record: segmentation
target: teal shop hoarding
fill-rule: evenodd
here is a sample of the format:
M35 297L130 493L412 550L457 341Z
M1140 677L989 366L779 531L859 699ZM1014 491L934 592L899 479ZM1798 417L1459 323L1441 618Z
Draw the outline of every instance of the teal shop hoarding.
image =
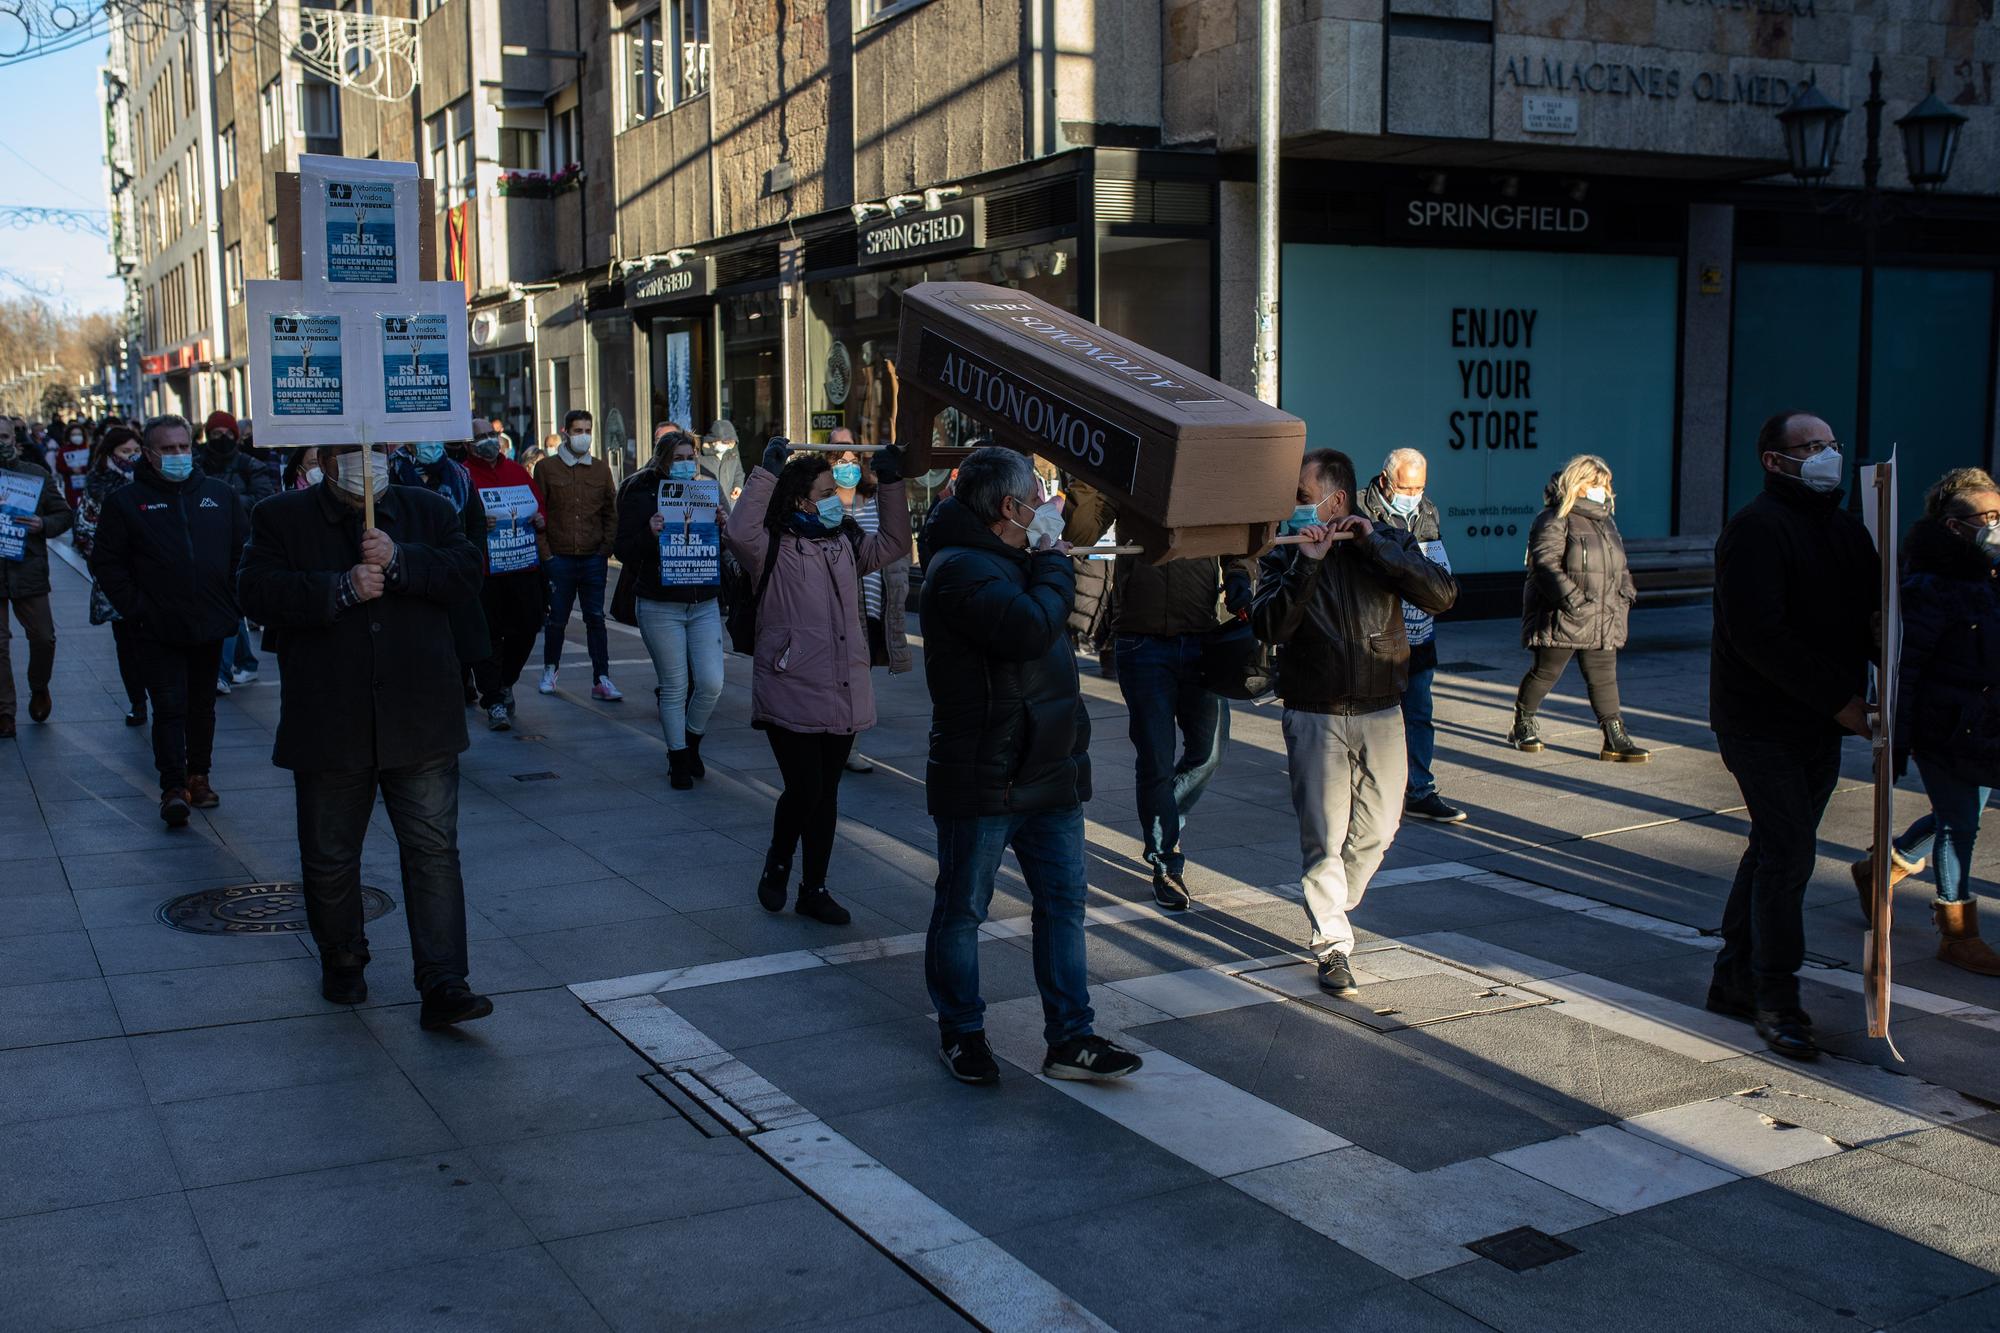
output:
M1462 573L1520 571L1527 537L1550 477L1574 453L1600 454L1614 470L1618 524L1628 538L1672 532L1678 261L1674 258L1288 244L1283 250L1281 406L1307 422L1308 448L1335 447L1351 455L1362 478L1374 476L1388 450L1406 445L1422 451L1429 463L1428 493L1440 511L1453 569Z

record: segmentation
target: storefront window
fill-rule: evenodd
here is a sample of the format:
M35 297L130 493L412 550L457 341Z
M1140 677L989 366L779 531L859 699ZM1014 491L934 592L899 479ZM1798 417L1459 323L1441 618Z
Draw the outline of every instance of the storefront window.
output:
M595 341L596 400L593 406L598 415L596 430L603 438L604 456L611 461L615 474L621 480L647 461L637 444L633 403L633 369L632 328L630 318L620 313L592 318L589 329Z
M1098 239L1098 322L1105 328L1195 370L1213 375L1211 333L1214 319L1208 239L1108 236Z
M989 282L1022 290L1065 310L1077 309L1075 242L1067 239L1051 244L1010 249L806 283L808 319L805 375L809 439L823 443L836 425L850 428L860 444L894 442L901 379L896 365L902 291L925 280ZM979 443L986 431L979 421L949 408L931 420L931 442L933 451L962 451ZM909 479L913 524L920 526L958 455L944 452L931 472Z
M776 290L733 296L720 303L723 325L722 384L718 415L734 424L745 457L750 460L760 456L765 441L784 432L780 302Z
M665 423L674 423L697 436L706 430L714 417L707 411L708 350L707 318L684 317L654 319L650 329L651 399L648 435ZM740 437L746 441L751 437L739 430Z
M477 355L470 357L471 390L474 415L484 418L498 417L502 420L518 451L538 442L533 404L534 382L530 348Z

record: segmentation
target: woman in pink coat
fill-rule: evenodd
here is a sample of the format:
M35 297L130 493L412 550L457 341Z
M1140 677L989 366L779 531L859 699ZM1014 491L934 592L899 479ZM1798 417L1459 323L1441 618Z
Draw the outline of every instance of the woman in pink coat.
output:
M861 613L861 578L910 554L909 514L897 451L891 446L874 455L880 517L878 531L867 535L845 514L825 454L792 456L788 441L773 438L730 515L727 539L755 585L764 587L756 613L752 724L766 733L782 774L783 791L775 809L772 841L757 891L760 903L772 913L784 909L794 849L803 841L804 855L796 911L827 924L847 925L851 915L827 892L825 881L836 828L838 787L856 735L875 724L869 644Z

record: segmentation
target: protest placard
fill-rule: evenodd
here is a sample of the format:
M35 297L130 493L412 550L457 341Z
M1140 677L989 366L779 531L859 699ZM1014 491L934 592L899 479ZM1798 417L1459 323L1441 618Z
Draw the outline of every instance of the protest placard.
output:
M503 574L535 569L539 563L536 532L534 518L538 508L533 488L524 485L480 489L480 498L488 518L497 521L488 534L487 548L490 574Z
M452 412L450 339L454 327L462 333L464 322L440 313L379 315L385 412L392 416Z
M341 416L344 407L342 321L338 314L296 311L267 316L271 389L269 403L258 415L263 418Z
M720 534L716 513L721 500L719 483L709 478L690 481L663 481L658 489L658 509L664 521L659 537L660 580L663 587L718 587L720 583Z
M300 224L305 253L301 276L315 297L345 290L394 287L417 282L418 180L416 164L305 154L300 157Z
M25 559L28 530L17 520L22 517L34 515L38 510L44 477L0 470L0 558L17 561Z

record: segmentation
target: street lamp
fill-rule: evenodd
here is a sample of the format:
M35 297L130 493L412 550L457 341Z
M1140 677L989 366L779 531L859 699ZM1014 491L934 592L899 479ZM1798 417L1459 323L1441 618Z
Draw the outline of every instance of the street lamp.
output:
M1856 418L1852 435L1857 463L1869 458L1874 308L1874 277L1879 229L1905 205L1880 190L1882 98L1882 69L1878 57L1871 64L1866 112L1866 136L1861 189L1834 196L1821 207L1850 214L1862 229L1862 248ZM1808 82L1777 117L1783 131L1791 174L1802 183L1815 184L1828 178L1835 166L1841 126L1848 112ZM1925 100L1896 122L1903 139L1907 175L1912 188L1933 191L1948 179L1965 116L1938 100L1933 89Z

